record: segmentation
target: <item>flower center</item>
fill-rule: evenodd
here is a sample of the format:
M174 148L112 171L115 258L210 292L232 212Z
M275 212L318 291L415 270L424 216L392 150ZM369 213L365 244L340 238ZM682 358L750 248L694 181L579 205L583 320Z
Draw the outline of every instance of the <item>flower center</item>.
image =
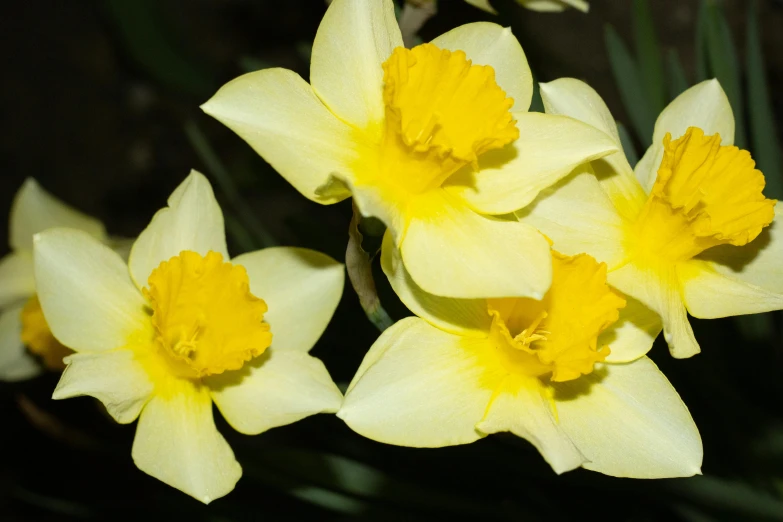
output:
M143 291L152 308L152 323L155 330L157 342L167 357L177 363L175 367L184 369L187 376L201 377L241 368L244 363L261 354L271 343L270 326L262 321L267 308L265 302L250 293L248 276L244 267L225 262L221 254L211 251L205 257L190 251L183 251L179 255L161 263L151 274Z
M62 344L54 337L46 321L37 295L33 295L25 304L21 313L22 328L21 333L21 340L27 347L30 352L40 357L42 362L48 369L61 371L66 367L62 359L74 352Z
M674 262L687 260L709 248L723 244L741 246L753 241L773 219L775 201L765 198L762 193L765 183L764 175L755 168L755 163L748 152L733 146L721 146L720 135L706 136L700 128L690 127L682 138L672 141L670 133L664 137L664 155L651 193L629 238L640 258L663 259Z
M525 298L488 299L488 310L493 319L491 334L503 363L510 372L535 377L551 373L551 381L569 381L592 372L595 363L603 361L610 352L608 346L597 347L598 336L619 318L619 309L625 306L625 300L606 284L606 265L585 254L569 257L553 251L553 280L549 291L541 301Z
M502 147L518 138L519 133L510 111L514 101L496 84L493 67L473 65L464 52L443 50L432 44L423 44L412 49L396 48L384 65L384 100L386 108L386 124L379 168L381 176L408 192L417 193L440 186L450 175L469 163L477 167L478 156L487 151Z

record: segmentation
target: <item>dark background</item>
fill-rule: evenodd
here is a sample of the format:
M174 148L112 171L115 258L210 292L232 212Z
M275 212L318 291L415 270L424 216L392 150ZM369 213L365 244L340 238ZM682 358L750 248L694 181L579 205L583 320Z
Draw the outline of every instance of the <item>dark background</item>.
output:
M783 338L778 312L764 318L763 334L748 332L747 324L732 320L692 322L705 353L685 361L673 361L659 341L650 353L681 394L701 430L705 448L704 476L685 480L639 481L613 479L579 469L558 478L528 443L510 436L494 436L468 446L433 450L397 449L360 438L333 416L318 416L252 438L236 434L215 414L245 473L234 492L206 507L135 469L130 456L134 427L115 425L90 398L53 403L49 398L58 376L50 374L25 383L0 383L0 520L159 520L180 516L211 521L324 519L329 520L567 520L587 516L606 520L645 521L782 520L783 464ZM103 220L112 234L135 237L192 167L214 176L204 159L205 145L194 146L193 132L206 138L267 235L279 244L315 248L343 261L351 210L349 201L325 208L302 198L239 138L197 109L220 85L246 71L271 66L292 68L307 78L309 48L325 8L323 0L128 0L100 1L31 0L6 4L0 19L0 215L7 215L13 196L26 177L34 177L57 197ZM619 0L593 0L589 16L572 10L559 15L534 13L504 0L495 0L502 16L488 15L458 0L441 0L440 12L420 31L424 41L461 24L484 19L513 27L539 80L546 81L566 75L584 79L600 92L619 121L626 120L604 46L604 25L612 24L626 41L631 42L631 3ZM347 383L377 335L349 285L332 324L312 353L324 360L337 383ZM697 0L654 0L652 14L662 47L677 49L687 72L693 71ZM769 85L778 123L783 115L783 4L770 0L759 2ZM746 1L726 0L723 8L737 41L744 41ZM215 189L229 220L244 223L225 191ZM382 286L384 303L396 319L407 313ZM230 235L232 254L240 253L249 241ZM0 244L7 245L7 230L2 229Z

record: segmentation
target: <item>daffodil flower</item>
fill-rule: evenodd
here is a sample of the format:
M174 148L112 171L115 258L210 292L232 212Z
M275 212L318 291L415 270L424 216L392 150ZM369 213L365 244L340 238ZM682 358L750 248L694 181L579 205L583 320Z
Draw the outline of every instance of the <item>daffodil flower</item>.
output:
M783 232L776 216L776 203L761 194L765 181L748 152L732 146L735 124L729 102L717 80L700 83L680 95L661 113L655 125L653 144L633 171L623 153L617 153L579 169L519 214L522 220L540 229L559 251L569 254L585 252L608 265L610 285L635 298L649 309L639 308L634 319L646 324L650 339L659 333L662 326L672 354L679 358L692 356L700 351L687 316L715 318L783 309ZM562 79L540 86L547 112L566 114L601 128L620 144L615 122L600 96L585 83L572 79Z
M584 0L517 0L517 3L528 9L541 12L561 12L569 8L573 8L586 13L589 11L589 3ZM491 4L491 0L464 0L469 4L491 13L497 13Z
M213 401L231 426L243 434L257 434L320 412L335 412L343 399L322 363L307 353L321 335L336 308L343 289L343 266L322 253L300 248L272 248L244 254L230 261L227 253L223 217L207 179L195 171L170 196L167 207L159 211L133 245L127 266L120 256L84 232L70 229L54 229L35 235L34 260L39 299L49 325L57 339L77 353L66 358L67 366L53 395L56 400L85 395L100 399L116 422L129 423L139 418L132 450L133 460L141 470L206 503L232 491L242 472L229 445L215 427L212 411Z
M81 230L104 242L110 241L101 222L70 207L47 192L33 178L28 178L16 194L11 208L9 233L11 253L0 259L0 349L0 380L15 381L31 378L39 374L45 369L62 370L65 366L62 359L72 352L54 338L44 318L36 293L33 262L33 235L49 228L58 227L68 227Z
M226 84L202 108L241 136L302 194L317 203L332 204L351 196L363 215L378 217L386 224L415 282L433 294L457 297L543 296L552 277L548 242L533 228L508 217L581 163L617 151L616 145L604 134L572 118L527 112L533 91L531 73L521 46L509 30L488 22L464 25L414 49L404 49L391 0L335 0L329 7L314 39L309 84L296 73L283 69L269 69L246 74Z
M703 454L699 433L681 398L651 360L643 356L630 363L617 363L635 348L636 334L617 321L625 299L606 284L606 267L585 254L566 256L553 251L553 280L550 290L540 302L529 298L481 299L450 299L426 294L413 282L399 259L384 253L381 264L399 297L418 317L406 318L387 329L370 349L348 389L339 416L356 432L380 442L413 447L438 447L469 443L493 433L508 431L530 441L558 474L580 466L613 476L641 478L681 477L699 473Z

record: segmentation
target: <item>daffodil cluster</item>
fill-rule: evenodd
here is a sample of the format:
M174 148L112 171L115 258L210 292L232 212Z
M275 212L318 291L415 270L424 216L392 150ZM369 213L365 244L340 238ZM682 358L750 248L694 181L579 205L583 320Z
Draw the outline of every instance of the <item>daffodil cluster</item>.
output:
M783 309L782 244L775 202L763 197L764 179L748 153L732 145L735 120L718 81L703 82L680 95L657 119L653 144L634 170L625 158L614 119L597 93L581 81L566 78L540 85L546 113L528 112L534 87L525 54L510 30L491 23L466 24L414 48L404 48L391 0L333 0L314 38L309 83L289 69L265 69L226 83L202 108L245 140L307 199L325 205L351 198L361 215L376 217L386 225L380 264L392 288L413 314L388 328L368 350L343 398L322 362L307 354L324 331L342 297L344 267L324 254L300 248L270 248L230 258L226 246L222 212L205 177L192 171L133 244L127 260L109 247L101 224L61 205L28 181L12 210L12 254L1 262L0 370L6 379L32 375L39 364L20 348L67 364L53 397L57 399L88 395L99 399L118 423L138 421L132 455L138 468L206 503L230 492L242 470L213 420L212 405L241 433L258 434L317 413L334 413L357 433L381 442L412 447L438 447L469 443L496 432L510 432L531 442L558 474L582 466L611 476L642 478L684 477L700 473L703 452L699 432L677 392L646 354L662 330L674 357L688 357L700 351L686 316L711 318ZM532 9L588 8L584 1L524 1ZM469 2L491 10L488 1Z

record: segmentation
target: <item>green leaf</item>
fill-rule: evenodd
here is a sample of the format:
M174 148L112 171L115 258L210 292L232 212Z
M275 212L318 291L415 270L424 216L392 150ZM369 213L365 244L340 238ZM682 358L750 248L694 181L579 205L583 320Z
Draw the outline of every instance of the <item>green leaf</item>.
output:
M766 180L765 194L770 198L783 199L783 171L779 146L778 134L773 116L774 112L769 93L762 50L760 29L757 11L757 1L752 1L749 6L747 24L747 39L746 48L747 70L747 94L748 116L753 154L759 169L764 173Z
M638 163L639 157L630 135L626 127L620 122L616 122L623 151L632 169Z
M665 108L665 92L663 64L648 0L635 0L633 8L633 22L636 51L639 67L640 79L645 90L650 108L657 114Z
M783 521L783 502L765 492L754 488L743 482L723 479L711 476L698 476L683 480L665 481L665 486L668 490L693 502L715 510L730 512L743 516L739 520L746 520L753 519L775 521Z
M667 56L667 79L669 99L672 100L687 89L689 85L686 76L685 72L676 49L669 49Z
M708 26L708 0L702 0L699 9L696 25L696 33L694 50L695 56L696 82L698 83L708 79L708 71L706 45L707 39L706 35Z

